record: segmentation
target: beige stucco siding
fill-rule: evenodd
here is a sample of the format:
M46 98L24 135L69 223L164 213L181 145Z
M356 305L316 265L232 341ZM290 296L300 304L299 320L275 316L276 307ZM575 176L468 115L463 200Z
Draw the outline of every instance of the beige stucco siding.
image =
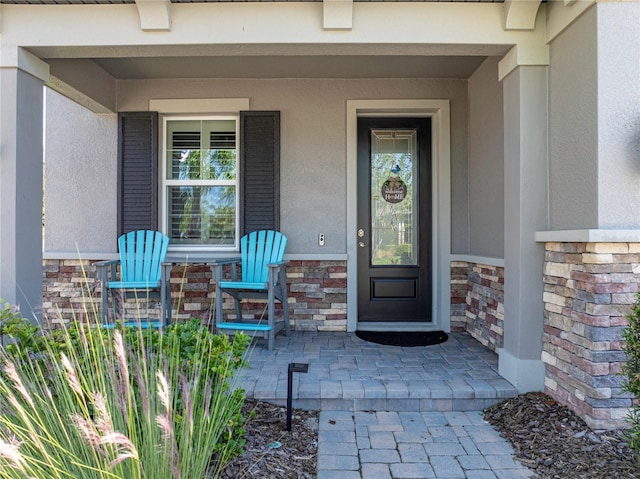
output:
M45 154L45 182L44 197L45 209L44 252L80 254L115 251L117 228L116 208L117 140L117 120L115 114L97 115L51 90L46 90Z
M567 229L596 228L598 199L597 186L597 56L595 24L596 18L596 9L591 9L551 42L551 64L549 68L549 151L550 229Z
M640 1L630 2L606 2L598 4L598 79L599 91L598 106L598 137L599 207L598 228L640 228L640 186L638 180L640 173Z
M359 99L449 99L451 107L451 152L453 209L452 222L453 252L467 252L467 187L466 183L467 139L467 82L462 80L406 79L347 80L341 79L278 79L274 80L232 79L228 80L174 80L120 81L118 87L118 108L122 111L149 110L149 99L175 98L249 98L251 110L281 110L281 228L290 238L290 254L342 254L346 253L346 158L346 101ZM114 251L116 212L116 170L115 127L94 126L93 132L75 140L94 155L81 177L91 179L92 186L68 192L66 198L50 196L47 207L69 217L79 217L77 209L99 197L100 225L87 229L84 223L70 220L47 239L47 251L67 250L78 238L83 238L82 249L106 252ZM48 163L65 170L73 159L66 154L67 135L77 134L72 128L48 139ZM110 148L95 148L93 135L101 129ZM326 246L318 247L318 233L325 233Z
M640 145L638 130L640 123L640 58L637 53L640 48L640 30L637 25L640 14L640 2L610 3L604 2L589 10L552 41L549 71L549 113L550 225L552 230L596 228L615 229L631 229L640 227L640 191L638 184Z
M469 254L497 258L504 258L504 138L503 115L503 98L502 85L498 80L498 59L493 57L486 60L476 71L469 80L469 169L468 173L469 189Z

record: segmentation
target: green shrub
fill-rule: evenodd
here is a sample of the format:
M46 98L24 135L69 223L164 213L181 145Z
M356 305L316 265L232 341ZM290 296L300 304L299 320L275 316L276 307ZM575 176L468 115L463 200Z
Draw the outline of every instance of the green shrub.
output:
M640 293L638 293L636 302L633 304L631 313L627 317L629 323L628 327L624 330L623 337L625 344L624 350L627 357L627 361L622 370L626 378L623 385L624 390L628 391L634 395L636 399L640 399ZM640 405L636 403L631 408L628 417L631 426L628 432L628 438L629 446L635 450L640 452Z
M21 315L19 309L0 299L0 337L3 341L3 345L8 342L5 347L14 355L36 353L41 352L47 348L47 338L42 335L39 326L33 324Z
M237 335L231 343L226 337L213 334L197 320L174 324L161 331L120 328L109 330L93 325L73 325L52 335L42 335L37 327L20 320L16 311L10 308L2 312L2 320L7 319L13 329L3 331L16 340L15 344L0 351L0 478L147 478L162 479L215 477L229 459L240 452L243 445L243 390L232 388L231 378L244 363L243 358L249 339L246 335Z

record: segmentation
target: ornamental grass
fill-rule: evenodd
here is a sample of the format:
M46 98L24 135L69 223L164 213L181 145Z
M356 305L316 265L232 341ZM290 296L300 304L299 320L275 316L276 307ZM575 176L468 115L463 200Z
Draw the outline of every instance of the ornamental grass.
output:
M38 340L23 346L19 341L0 349L0 478L60 478L193 479L217 476L227 462L242 450L244 391L232 388L232 377L244 363L243 355L249 343L247 335L237 335L231 342L226 336L214 335L196 319L157 330L118 327L106 330L98 324L73 324L51 335L40 335ZM0 333L17 338L30 326L27 320L17 321L17 312L4 308Z

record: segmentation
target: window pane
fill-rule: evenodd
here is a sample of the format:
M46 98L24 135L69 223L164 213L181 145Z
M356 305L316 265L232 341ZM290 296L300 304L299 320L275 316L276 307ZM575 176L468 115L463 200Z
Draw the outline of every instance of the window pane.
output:
M168 187L168 206L169 234L172 244L198 244L235 245L236 215L236 191L235 186L217 186L209 187L187 186Z
M202 120L169 120L166 124L166 147L168 150L173 149L199 149L202 126Z
M203 163L202 179L221 180L236 180L236 150L215 149L203 151Z
M168 173L168 179L189 180L236 180L236 150L219 150L175 150L171 151L170 166L171 170Z
M167 179L190 180L236 180L236 120L172 120L167 122Z

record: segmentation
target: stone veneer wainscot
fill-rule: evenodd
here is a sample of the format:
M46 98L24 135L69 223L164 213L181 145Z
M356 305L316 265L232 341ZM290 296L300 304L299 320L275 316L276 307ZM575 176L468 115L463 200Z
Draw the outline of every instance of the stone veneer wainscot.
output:
M346 331L346 261L291 260L287 267L287 280L289 291L290 316L293 328L299 330ZM98 314L101 306L101 291L95 276L95 260L61 259L45 259L43 265L43 317L49 326ZM170 279L173 303L173 320L182 320L194 317L210 319L214 309L215 287L209 266L194 264L187 267L173 266ZM256 300L243 305L243 314L260 316L264 310L264 302ZM233 300L225 295L224 314L234 315Z
M544 272L544 326L542 359L546 367L545 391L563 404L571 408L593 428L604 429L623 426L632 399L631 395L622 391L621 386L624 378L620 374L625 358L622 336L624 329L628 324L626 317L639 289L640 277L640 243L546 242Z
M464 261L452 261L451 266L451 331L467 331L481 343L495 351L502 346L503 321L504 267ZM346 331L346 265L345 261L292 260L287 267L287 276L292 324L296 330ZM46 259L43 264L44 284L43 307L44 316L50 325L97 313L100 307L100 289L95 278L95 260L83 261L76 259ZM207 319L212 316L215 287L209 266L204 265L191 265L186 268L175 266L170 276L174 311L172 315L175 321L195 317ZM261 315L264 305L261 301L255 301L242 307L245 314ZM225 296L224 312L230 315L234 315L232 299Z
M468 261L451 261L451 331L465 331L485 346L496 352L502 347L504 331L504 267Z

